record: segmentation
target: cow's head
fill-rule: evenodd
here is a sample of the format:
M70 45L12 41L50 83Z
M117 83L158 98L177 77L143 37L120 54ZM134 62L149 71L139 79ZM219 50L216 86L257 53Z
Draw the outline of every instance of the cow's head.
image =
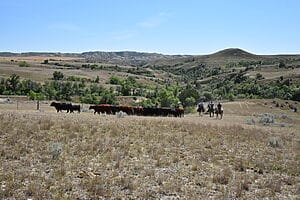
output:
M94 109L96 107L94 106L90 106L89 109Z

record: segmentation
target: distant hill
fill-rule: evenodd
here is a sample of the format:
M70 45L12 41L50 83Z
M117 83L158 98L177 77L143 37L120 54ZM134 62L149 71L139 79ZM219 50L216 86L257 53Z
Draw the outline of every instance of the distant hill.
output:
M149 53L130 51L111 52L96 51L92 52L85 52L80 55L88 60L86 61L99 62L103 62L112 64L131 65L143 65L154 60L155 60L176 59L190 57L189 55L167 55L155 53Z
M28 52L22 53L0 52L0 56L5 57L15 56L18 57L31 56L54 57L64 57L85 58L86 62L98 62L111 64L124 65L140 66L159 65L171 65L169 66L178 65L195 65L204 64L209 66L222 65L232 62L245 61L255 61L259 60L264 61L288 59L300 59L300 54L290 55L259 55L253 54L241 49L235 48L228 48L230 49L225 49L212 54L204 55L167 55L156 53L152 53L129 51L109 52L99 51L95 51L79 53L41 52Z
M256 59L261 57L262 56L255 55L241 49L235 48L231 48L223 50L217 52L210 55L208 56L216 58L221 57L236 57L240 59L243 58L252 59Z
M211 67L223 66L230 63L249 62L257 62L272 63L289 60L300 60L300 54L288 55L259 55L253 54L241 49L235 48L228 49L222 50L212 54L205 55L201 55L189 56L182 58L167 59L163 59L155 60L148 62L148 66L171 66L179 68L186 68L205 65Z

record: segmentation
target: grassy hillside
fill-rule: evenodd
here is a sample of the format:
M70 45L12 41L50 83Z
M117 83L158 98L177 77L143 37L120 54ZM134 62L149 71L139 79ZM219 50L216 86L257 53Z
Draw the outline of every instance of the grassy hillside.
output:
M248 98L277 98L300 101L300 55L255 55L240 49L227 49L209 55L197 56L174 56L151 53L127 52L88 52L79 54L47 53L23 53L19 54L5 53L0 54L0 75L1 80L0 94L15 94L28 95L29 90L20 91L21 85L12 90L8 82L14 73L22 80L29 79L40 84L39 90L32 88L33 92L43 94L46 99L50 98L60 100L78 99L83 93L88 94L88 98L94 103L99 102L103 93L99 91L104 87L117 96L142 96L149 99L150 105L159 104L163 101L159 95L164 87L171 93L166 104L173 105L179 100L186 106L190 100L192 105L201 99L206 100ZM67 90L59 91L63 87L72 88L80 87L81 91L69 91L69 98L59 94ZM49 90L45 89L44 83L59 81L54 84L63 86L51 86L55 94L49 94ZM194 96L180 97L180 93L193 87ZM65 76L60 80L53 80L53 74L57 70ZM111 80L118 77L119 81ZM96 90L90 87L99 87ZM194 99L185 100L190 97Z

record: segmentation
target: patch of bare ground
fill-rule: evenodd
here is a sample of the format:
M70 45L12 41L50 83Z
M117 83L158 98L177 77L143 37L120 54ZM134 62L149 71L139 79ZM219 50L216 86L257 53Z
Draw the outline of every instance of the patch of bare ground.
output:
M181 118L145 117L128 116L120 119L115 116L95 115L88 113L75 114L47 112L0 111L0 179L1 199L151 199L255 199L296 199L300 196L299 185L300 180L299 157L300 138L299 131L292 134L275 130L271 132L258 126L250 126L224 120L218 120L191 115ZM279 147L270 145L270 138L274 137L274 131L282 143Z

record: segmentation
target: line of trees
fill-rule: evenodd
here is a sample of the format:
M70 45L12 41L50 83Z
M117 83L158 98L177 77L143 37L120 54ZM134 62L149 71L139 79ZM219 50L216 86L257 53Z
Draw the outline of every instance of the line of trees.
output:
M190 87L185 90L177 86L172 86L160 88L141 84L136 81L132 76L125 79L113 76L110 79L110 83L116 85L116 87L105 88L99 84L95 83L90 83L88 84L84 81L60 81L64 77L62 74L54 72L53 77L53 81L42 83L35 82L27 79L21 80L19 76L15 74L6 79L2 78L0 82L0 94L5 95L27 95L33 100L61 100L70 101L77 97L80 102L93 104L102 103L116 104L116 96L144 96L146 99L139 104L146 106L160 106L165 107L174 106L180 102L185 106L190 106L196 103L199 97L199 92L195 89Z
M14 74L7 78L0 79L0 95L27 95L33 100L63 100L68 101L75 100L84 103L94 104L103 103L116 104L117 96L142 96L146 98L140 104L146 106L155 106L170 107L180 103L185 107L192 107L196 105L199 100L209 101L219 99L250 98L279 98L300 101L300 88L293 84L287 80L281 80L268 84L258 83L240 74L233 75L222 80L218 79L212 80L209 84L197 86L189 84L183 87L175 85L160 87L138 83L135 78L131 77L125 78L121 78L117 76L111 76L109 80L110 88L106 88L99 84L99 77L94 81L88 82L83 79L73 79L70 81L60 72L53 72L53 80L43 83L36 82L27 79L21 80L19 76Z

